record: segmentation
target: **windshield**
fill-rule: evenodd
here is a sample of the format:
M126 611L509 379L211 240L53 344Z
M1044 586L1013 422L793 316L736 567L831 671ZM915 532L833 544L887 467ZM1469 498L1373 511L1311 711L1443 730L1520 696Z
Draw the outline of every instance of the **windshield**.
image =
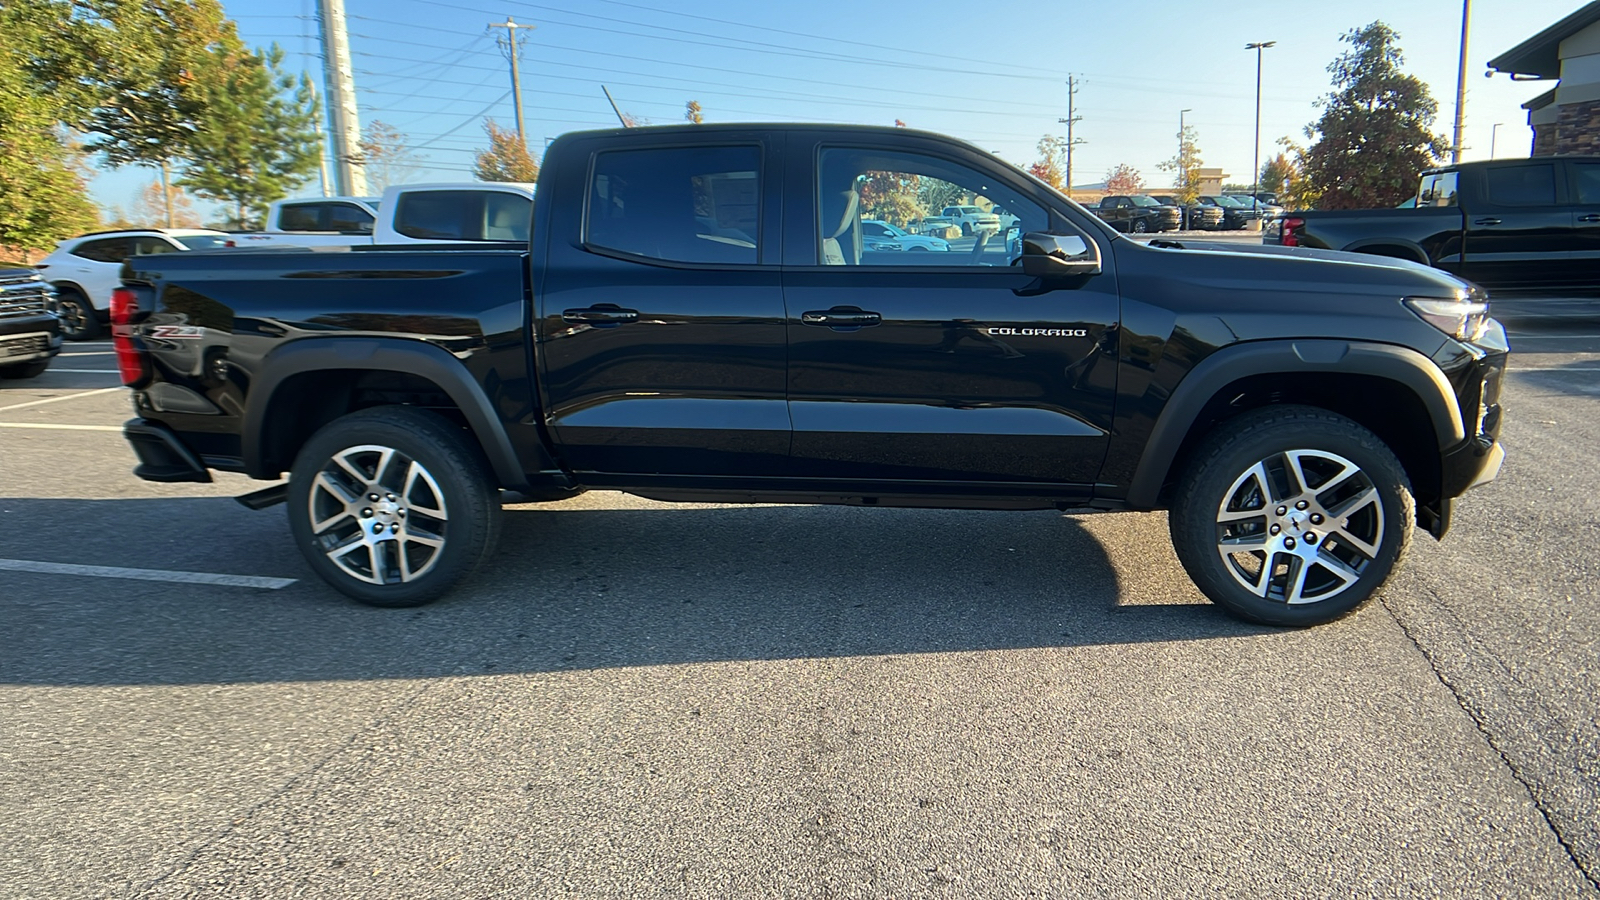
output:
M1153 207L1162 205L1150 197L1142 196L1134 196L1130 198L1133 204L1138 207Z
M230 238L225 235L188 235L186 236L172 236L175 240L189 250L200 250L226 247L230 245Z
M1233 198L1222 196L1213 198L1216 205L1225 207L1236 208L1243 206Z

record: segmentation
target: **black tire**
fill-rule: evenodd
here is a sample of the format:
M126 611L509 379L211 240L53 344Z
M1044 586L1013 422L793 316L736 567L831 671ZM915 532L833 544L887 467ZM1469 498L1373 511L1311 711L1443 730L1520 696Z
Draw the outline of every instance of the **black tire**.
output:
M363 603L383 607L411 607L434 601L474 574L496 545L502 516L500 493L480 448L468 432L435 413L405 406L384 406L358 411L336 419L316 432L299 452L289 478L288 514L293 538L311 567L334 588ZM384 471L376 471L383 454L366 446L392 450ZM349 547L349 553L335 554L337 547ZM352 467L360 472L365 483L353 476ZM341 466L335 458L343 458L350 466Z
M69 341L83 341L99 336L101 325L97 313L86 297L80 292L71 288L58 288L57 300L60 308L60 325L63 339Z
M961 229L963 236L970 236L972 233L972 228L969 223L963 222L961 225Z
M0 379L31 379L44 373L50 365L50 359L45 359L25 363L21 363L4 366L0 366Z
M1169 529L1177 555L1194 582L1207 597L1233 615L1255 623L1301 627L1327 623L1348 614L1380 590L1403 559L1414 531L1415 509L1409 479L1393 452L1374 434L1348 418L1314 407L1286 405L1259 409L1226 421L1202 442L1181 475L1169 517ZM1305 486L1295 493L1296 468Z
M1132 222L1131 228L1132 232L1141 234L1149 232L1149 224L1143 219L1137 219Z

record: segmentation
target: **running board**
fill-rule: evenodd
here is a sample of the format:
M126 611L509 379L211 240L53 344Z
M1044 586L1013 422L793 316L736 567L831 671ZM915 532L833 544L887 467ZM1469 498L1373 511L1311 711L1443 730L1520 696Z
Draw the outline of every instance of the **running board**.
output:
M287 501L287 484L279 484L236 497L236 501L242 505L252 510L262 510Z

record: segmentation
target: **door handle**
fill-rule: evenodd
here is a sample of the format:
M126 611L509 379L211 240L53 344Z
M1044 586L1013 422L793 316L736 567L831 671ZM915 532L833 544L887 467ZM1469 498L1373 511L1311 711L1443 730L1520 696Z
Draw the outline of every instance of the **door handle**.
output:
M801 324L835 328L855 328L876 326L882 322L881 314L862 310L856 307L836 307L825 311L809 311L801 314Z
M1589 223L1600 223L1600 214L1588 214L1578 218L1578 222Z
M1501 224L1502 222L1501 218L1489 217L1485 217L1474 220L1473 224L1483 226L1492 226Z
M562 319L568 323L597 325L601 326L625 324L637 321L640 314L635 310L625 309L609 304L602 304L582 309L567 309L562 314Z

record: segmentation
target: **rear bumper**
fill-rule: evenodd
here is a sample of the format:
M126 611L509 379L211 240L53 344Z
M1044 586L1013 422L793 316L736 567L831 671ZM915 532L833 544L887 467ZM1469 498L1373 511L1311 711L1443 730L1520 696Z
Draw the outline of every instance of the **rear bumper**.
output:
M136 417L124 424L124 435L140 462L132 471L137 477L149 481L166 483L183 482L212 482L210 472L172 430L161 424Z

